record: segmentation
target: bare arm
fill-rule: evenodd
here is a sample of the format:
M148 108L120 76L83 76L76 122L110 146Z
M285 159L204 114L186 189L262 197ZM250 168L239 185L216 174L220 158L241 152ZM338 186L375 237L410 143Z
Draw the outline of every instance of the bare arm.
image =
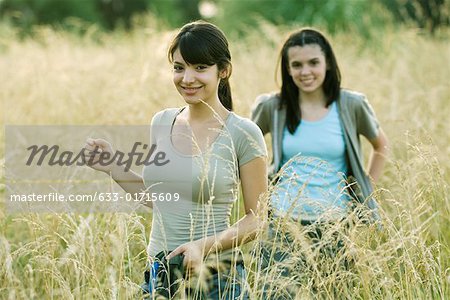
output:
M388 147L388 141L386 136L384 132L380 129L378 136L376 138L369 140L373 148L369 161L368 170L369 175L376 184L381 176L387 156L389 150Z
M265 219L266 204L262 203L264 193L268 190L267 181L267 173L266 160L263 158L256 158L240 168L240 173L245 209L245 214L241 219L228 229L220 233L218 237L209 237L206 243L206 250L215 250L216 247L220 250L228 249L243 244L255 238Z
M134 196L135 195L140 196L140 193L145 192L145 186L142 177L136 173L131 170L125 171L123 166L114 165L111 170L110 174L114 181L116 181L122 188L126 192ZM147 206L152 207L151 201L142 201Z
M138 195L145 190L144 182L141 176L131 170L125 171L125 166L120 166L115 162L105 165L97 164L100 158L100 154L107 151L112 156L114 152L110 143L102 139L95 139L89 138L86 142L85 148L87 151L85 154L86 161L89 161L93 162L89 166L95 170L103 172L109 175L122 187L124 191L132 195ZM151 207L152 206L150 201L145 201L144 204Z
M266 216L265 209L265 203L263 203L263 194L268 190L267 182L266 159L261 157L254 159L248 163L240 167L240 173L245 209L245 215L231 227L223 231L216 236L210 236L188 243L181 245L168 255L169 259L181 253L185 254L185 259L184 263L189 267L195 267L199 265L204 256L211 252L229 249L247 242L255 238L258 232L262 226Z

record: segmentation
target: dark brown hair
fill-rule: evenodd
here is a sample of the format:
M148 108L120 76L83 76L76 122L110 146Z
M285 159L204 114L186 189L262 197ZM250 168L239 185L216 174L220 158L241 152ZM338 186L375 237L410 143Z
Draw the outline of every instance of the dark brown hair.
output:
M211 66L217 64L219 72L228 67L230 71L228 77L220 79L219 86L218 95L222 105L230 111L232 110L232 103L231 88L228 80L231 73L231 55L229 49L227 40L224 33L216 26L210 23L203 21L197 21L187 24L182 27L177 35L171 43L168 53L168 60L173 63L173 54L178 48L184 60L189 64L205 64Z
M301 112L299 102L299 90L289 73L289 61L288 52L289 48L296 46L302 46L314 44L318 45L324 54L326 60L327 68L325 79L323 83L323 88L326 98L326 103L327 107L333 102L338 99L341 85L341 74L332 48L329 42L323 34L315 29L305 28L290 34L286 40L280 52L279 62L281 69L281 73L282 83L281 90L279 95L281 99L280 106L286 106L286 124L290 133L293 134L300 123L301 119Z

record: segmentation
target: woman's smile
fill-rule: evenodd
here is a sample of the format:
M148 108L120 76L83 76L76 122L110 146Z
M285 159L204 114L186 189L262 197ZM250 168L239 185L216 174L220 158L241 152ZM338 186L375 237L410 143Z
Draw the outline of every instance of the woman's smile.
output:
M309 78L302 78L301 77L300 82L305 85L310 85L314 83L315 79L311 77L307 77Z
M193 95L203 87L201 86L195 87L180 85L180 86L183 90L185 94L192 95Z

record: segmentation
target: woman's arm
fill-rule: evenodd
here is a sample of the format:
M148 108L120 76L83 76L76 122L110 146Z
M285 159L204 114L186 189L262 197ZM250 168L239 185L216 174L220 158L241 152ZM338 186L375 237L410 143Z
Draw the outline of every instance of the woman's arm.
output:
M142 197L141 201L147 199L147 197L144 197L142 193L145 193L146 189L142 177L136 173L131 170L125 171L123 166L114 165L111 170L110 174L113 180L119 184L126 193L133 195L137 195L137 198ZM152 208L152 204L151 201L142 201L143 204Z
M114 156L114 151L110 143L102 139L94 139L90 138L86 140L85 150L85 160L93 163L88 165L95 170L103 172L112 177L112 179L118 183L122 187L124 191L132 195L139 195L146 190L144 184L142 177L131 170L125 171L125 166L120 166L115 162L105 165L98 163L101 153L107 152L110 156ZM151 207L152 206L150 201L145 201L144 204Z
M263 194L268 190L267 180L266 157L257 157L239 168L245 208L245 214L239 221L229 228L223 231L216 236L210 236L191 242L181 245L168 255L168 260L178 254L183 253L185 257L184 262L188 269L200 266L204 256L211 252L224 250L232 248L247 242L255 238L258 232L262 227L266 217L266 203L263 203Z
M228 229L224 231L215 239L211 239L212 243L205 249L210 250L225 250L245 243L255 238L262 225L265 220L267 206L264 202L263 195L268 190L267 179L267 167L265 158L259 157L240 167L240 174L245 210L245 214L241 219Z
M385 162L387 158L388 150L388 140L382 129L380 127L378 137L369 140L372 146L372 152L370 156L369 162L368 171L370 177L374 182L374 183L378 182L383 170Z

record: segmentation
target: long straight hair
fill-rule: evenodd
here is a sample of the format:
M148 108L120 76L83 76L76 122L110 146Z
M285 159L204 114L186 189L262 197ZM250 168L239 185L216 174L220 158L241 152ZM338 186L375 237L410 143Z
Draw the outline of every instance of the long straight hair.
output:
M299 89L294 82L289 72L289 61L288 52L289 48L296 46L302 46L315 44L319 46L324 54L327 66L327 70L323 84L323 88L326 98L326 105L327 107L337 99L339 95L341 84L341 74L332 48L329 42L322 33L314 29L309 28L305 28L290 34L284 44L280 52L279 62L281 69L282 86L279 94L281 101L280 106L286 106L286 124L289 132L293 134L301 121L301 115Z
M211 66L217 64L219 72L229 67L228 77L220 79L218 91L218 96L223 106L230 111L232 110L232 101L231 88L229 82L229 78L231 74L231 56L227 40L224 33L216 26L210 23L203 21L197 21L187 24L182 27L179 32L170 45L168 52L168 59L172 64L174 52L179 49L184 60L189 64L203 64Z

